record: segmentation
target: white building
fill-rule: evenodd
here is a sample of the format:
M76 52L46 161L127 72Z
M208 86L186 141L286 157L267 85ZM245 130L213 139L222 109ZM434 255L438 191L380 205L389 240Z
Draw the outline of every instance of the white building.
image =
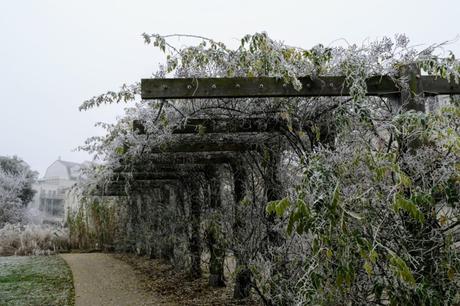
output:
M31 206L35 213L41 220L42 222L53 223L58 223L64 221L66 214L68 203L74 201L71 198L70 192L71 187L75 185L81 177L82 164L62 160L59 158L48 167L43 177L38 180L34 185L33 188L36 192L33 202Z

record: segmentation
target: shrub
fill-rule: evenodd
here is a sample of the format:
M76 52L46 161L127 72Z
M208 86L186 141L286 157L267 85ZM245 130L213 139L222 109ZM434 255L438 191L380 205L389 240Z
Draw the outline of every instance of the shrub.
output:
M69 213L66 220L69 231L69 242L72 248L85 249L112 249L120 223L118 217L118 208L111 200L102 200L95 198L88 198L80 204L80 206L76 210Z
M53 254L63 250L67 250L69 246L68 241L68 235L66 230L62 228L49 226L50 225L33 225L7 224L2 228L0 230L0 256L19 255L44 255Z

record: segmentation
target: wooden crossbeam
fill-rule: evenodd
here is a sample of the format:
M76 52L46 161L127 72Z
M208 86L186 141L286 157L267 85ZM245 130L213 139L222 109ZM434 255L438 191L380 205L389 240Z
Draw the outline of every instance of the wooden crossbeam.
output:
M91 193L91 195L96 196L106 196L104 197L113 196L127 196L134 193L141 194L148 190L157 188L161 188L167 185L177 185L178 181L177 179L160 179L152 180L137 180L131 183L128 188L124 182L114 181L110 181L103 185L98 185Z
M171 165L167 166L161 165L156 165L147 169L144 169L144 172L116 172L108 182L103 185L98 185L91 195L104 196L125 196L129 194L142 193L153 188L159 188L166 185L176 185L182 180L187 179L200 173L205 173L207 169L204 165L194 165L189 164L185 165Z
M262 133L249 133L227 134L215 134L193 135L195 134L180 135L173 141L158 147L149 148L149 153L181 152L185 153L188 152L241 152L257 150L263 145L279 138L271 133Z
M242 117L238 118L208 118L204 119L198 118L189 118L184 123L173 128L172 134L176 134L219 133L228 133L275 132L282 130L283 127L287 129L287 121L280 118L265 118ZM146 132L144 124L141 120L133 120L133 130L140 134L145 134Z
M273 97L304 97L327 96L348 96L351 92L346 84L344 76L313 78L308 76L299 78L303 88L298 92L291 84L284 84L283 80L271 77L237 78L182 78L160 79L141 79L141 95L143 99L163 99L167 98L174 99L223 98L250 98ZM421 92L427 95L439 95L460 94L460 85L435 76L417 76L421 85ZM400 89L389 76L374 76L366 80L367 90L367 96L386 96L400 93Z
M227 151L222 151L220 152L180 152L176 153L172 152L145 154L145 160L137 164L129 164L130 169L148 169L152 167L163 166L168 166L172 165L176 166L181 165L201 165L224 164L238 158L238 153ZM119 171L122 172L123 168Z
M114 178L118 178L121 180L132 178L136 180L138 179L142 180L153 175L161 177L159 178L170 176L174 179L184 174L187 174L191 172L198 172L206 170L206 165L200 164L171 164L153 164L149 166L145 165L136 169L130 169L127 171L122 166L114 171L115 175Z
M181 176L185 174L183 172L182 174L177 171L159 171L157 172L154 171L150 172L140 172L131 174L129 173L118 173L112 177L111 182L121 182L123 183L128 181L147 180L176 180L181 178Z

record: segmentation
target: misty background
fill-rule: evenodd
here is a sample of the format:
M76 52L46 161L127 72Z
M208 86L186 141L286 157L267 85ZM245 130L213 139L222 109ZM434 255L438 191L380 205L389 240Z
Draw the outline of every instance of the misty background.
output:
M65 160L79 162L92 159L84 152L72 152L89 137L102 134L103 130L93 127L97 121L114 122L126 105L107 105L85 112L79 112L78 107L84 100L109 90L116 90L124 83L130 84L150 75L163 60L161 53L150 46L145 45L141 36L143 32L164 34L181 33L203 35L235 46L244 34L265 31L273 38L294 46L309 48L317 44L345 44L344 39L349 43L361 43L368 39L374 40L385 35L391 37L396 33L405 33L410 37L412 46L418 45L422 48L434 43L453 41L447 48L460 57L460 18L460 2L456 0L442 0L372 1L368 0L302 1L289 0L279 1L146 1L83 0L77 1L47 0L10 1L0 0L0 155L18 155L42 175L47 167L60 156Z

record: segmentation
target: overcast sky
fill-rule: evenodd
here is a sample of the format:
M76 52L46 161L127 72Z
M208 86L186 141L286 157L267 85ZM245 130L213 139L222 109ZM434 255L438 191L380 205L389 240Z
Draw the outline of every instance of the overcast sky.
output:
M109 0L0 0L0 155L18 155L43 175L45 168L60 156L65 160L79 162L91 159L85 152L71 152L88 137L102 132L93 126L96 121L113 122L122 112L122 107L115 104L86 112L78 112L78 106L86 99L109 90L116 90L122 83L131 83L150 76L163 57L152 47L144 45L141 36L142 32L166 34L177 33L197 34L217 39L235 45L244 34L265 31L272 37L290 44L307 48L319 43L328 44L341 37L352 43L360 43L366 40L403 33L410 37L413 45L435 43L455 39L460 33L460 0L394 0L378 1L368 0L266 1L215 0L197 1ZM460 57L460 43L458 39L449 47Z

